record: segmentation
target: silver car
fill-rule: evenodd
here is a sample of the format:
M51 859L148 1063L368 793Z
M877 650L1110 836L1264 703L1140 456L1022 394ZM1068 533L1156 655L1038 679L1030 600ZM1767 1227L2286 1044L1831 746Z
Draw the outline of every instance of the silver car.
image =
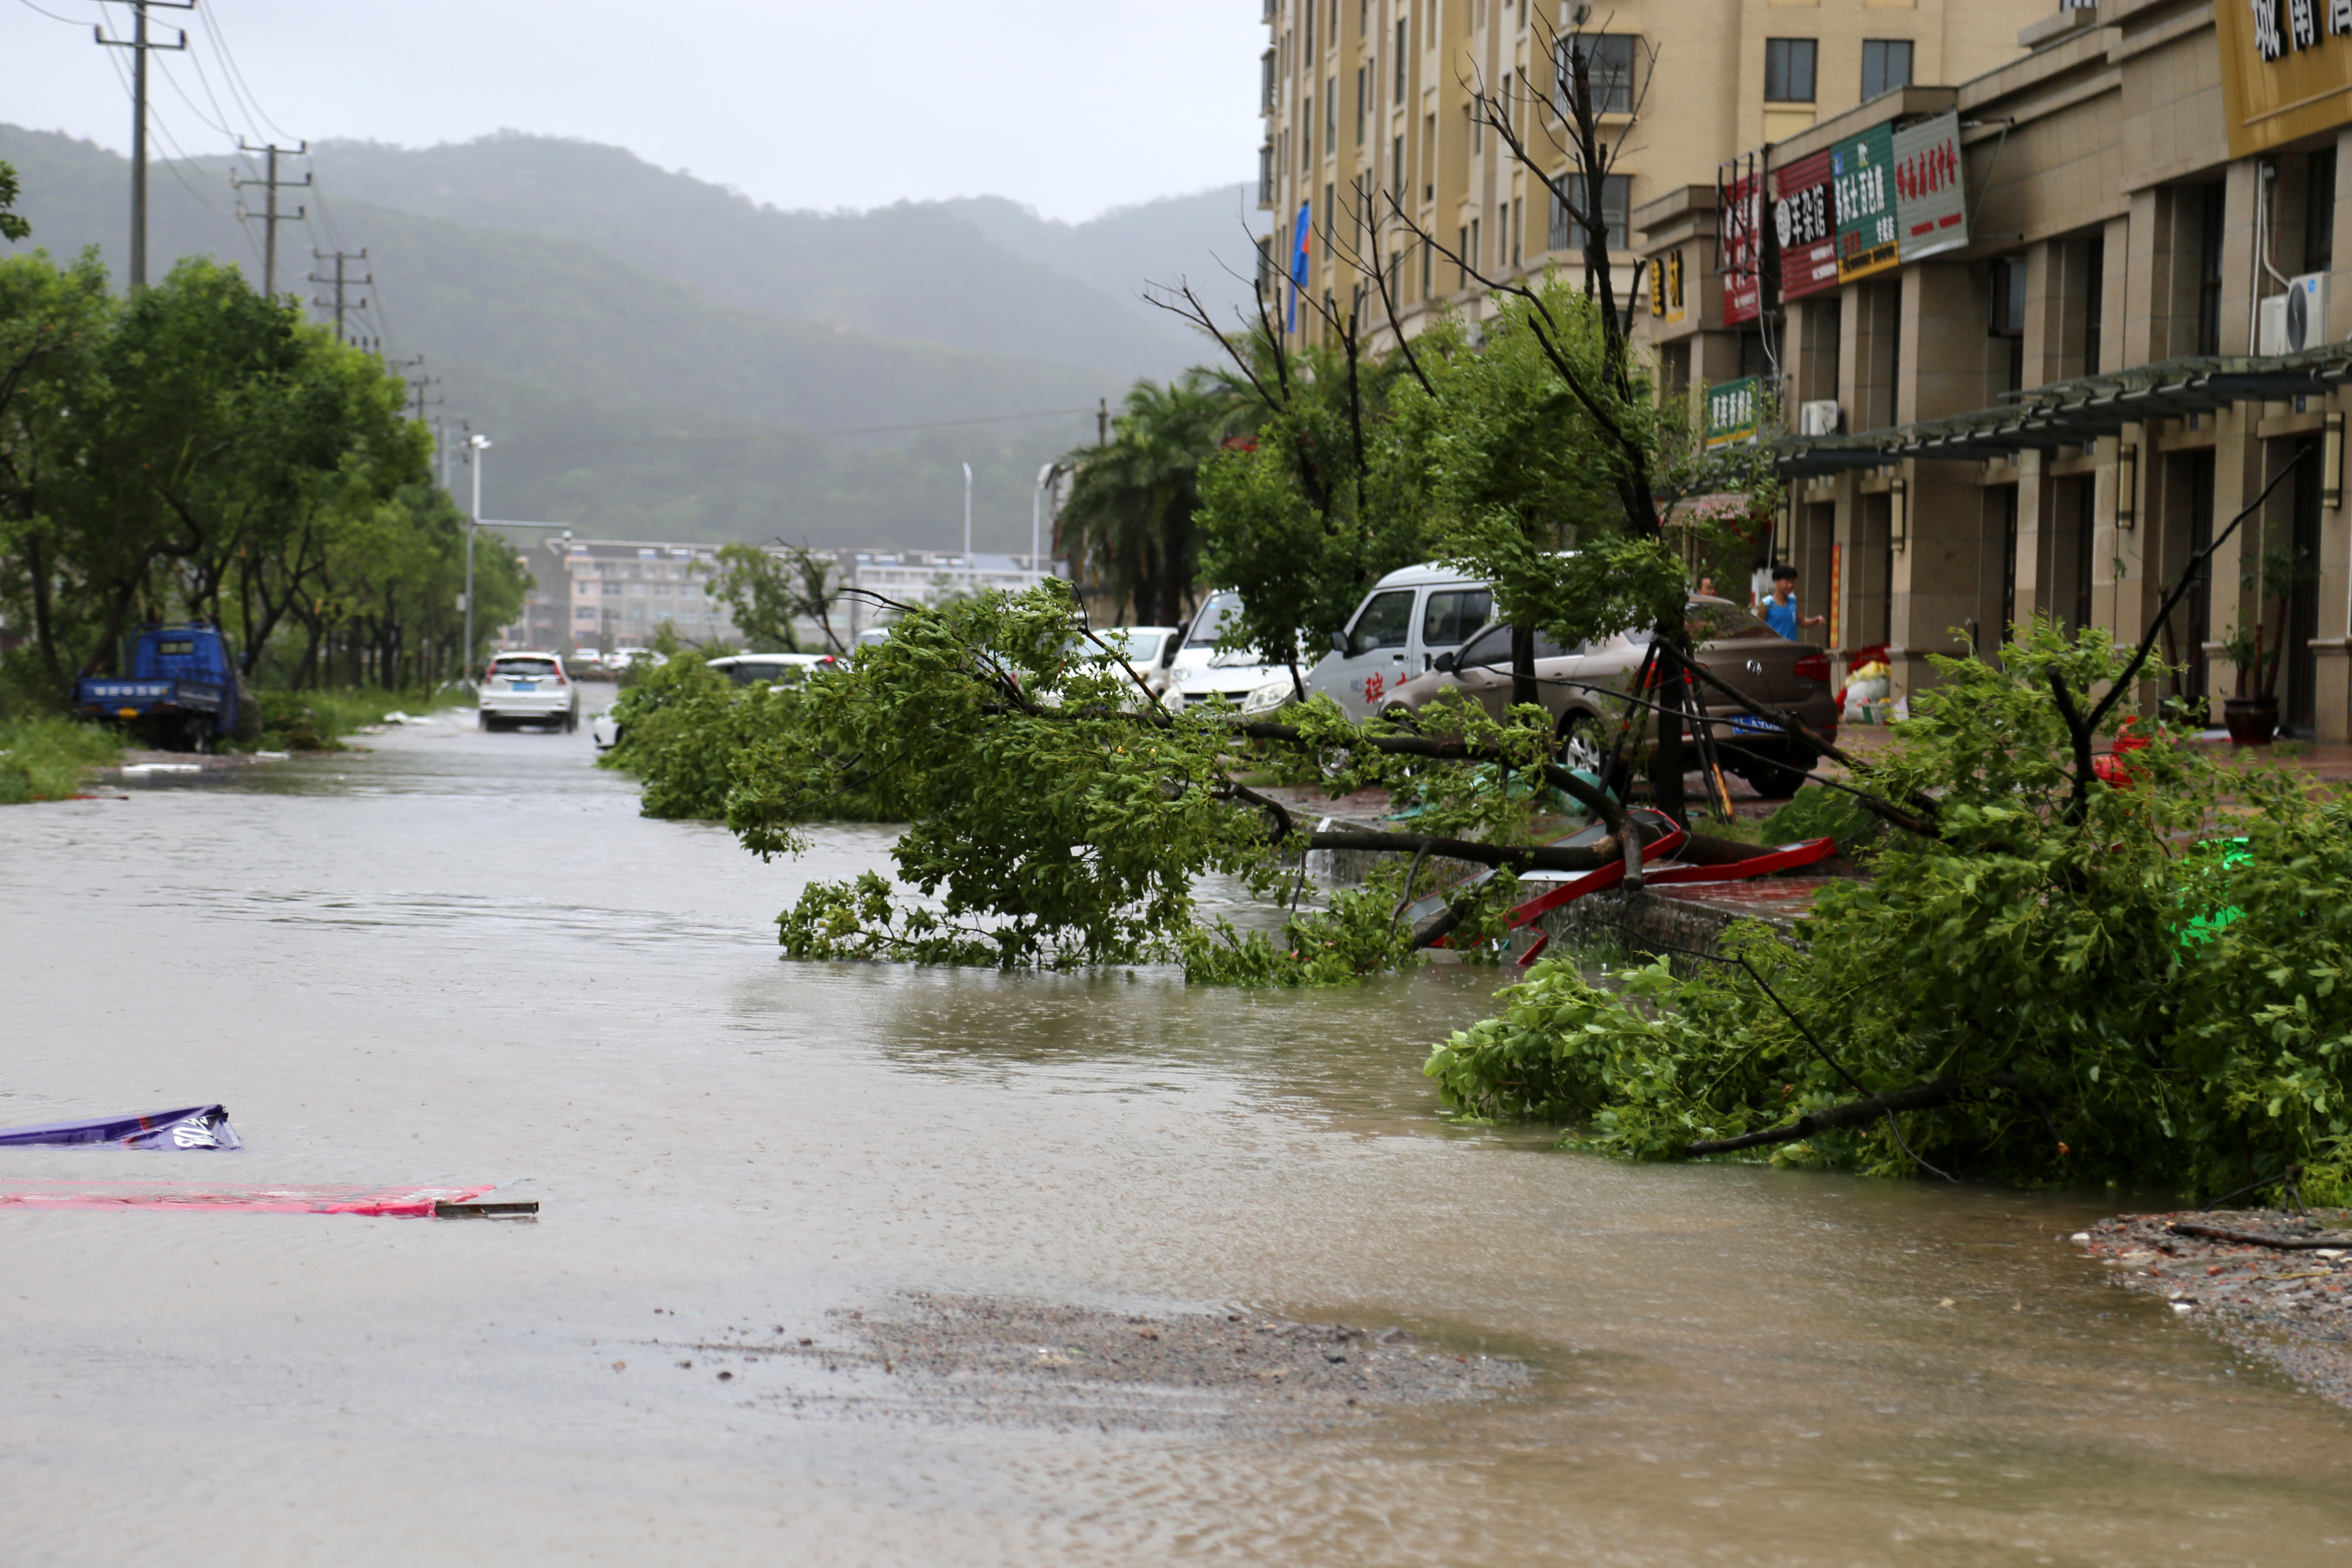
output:
M527 722L558 728L568 733L577 729L579 721L579 689L567 674L562 658L551 652L511 652L497 654L482 679L478 703L478 722L483 731L499 731Z

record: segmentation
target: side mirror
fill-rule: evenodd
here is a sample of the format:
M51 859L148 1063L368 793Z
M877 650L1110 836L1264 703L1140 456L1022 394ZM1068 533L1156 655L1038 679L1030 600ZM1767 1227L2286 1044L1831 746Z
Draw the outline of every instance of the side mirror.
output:
M1349 634L1344 631L1335 631L1330 636L1329 642L1332 651L1343 657L1350 656L1351 650Z
M1436 655L1431 665L1434 671L1441 673L1451 673L1456 668L1456 652L1449 650Z

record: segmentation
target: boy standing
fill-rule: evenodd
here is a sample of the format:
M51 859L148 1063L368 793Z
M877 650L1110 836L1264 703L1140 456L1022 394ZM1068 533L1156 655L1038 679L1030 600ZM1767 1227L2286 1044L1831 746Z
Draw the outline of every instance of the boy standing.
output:
M1778 563L1772 569L1772 594L1762 607L1763 618L1774 632L1790 641L1799 641L1801 627L1825 626L1825 616L1801 616L1794 594L1797 574L1793 566Z

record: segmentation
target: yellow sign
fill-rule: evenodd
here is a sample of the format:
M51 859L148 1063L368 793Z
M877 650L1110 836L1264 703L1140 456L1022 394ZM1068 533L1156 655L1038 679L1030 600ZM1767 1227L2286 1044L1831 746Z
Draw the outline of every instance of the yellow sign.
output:
M1651 297L1651 314L1669 323L1679 323L1685 319L1683 250L1677 247L1654 259Z
M2352 122L2352 0L2215 0L2214 17L2223 67L2221 79L2230 154L2235 159L2248 156Z

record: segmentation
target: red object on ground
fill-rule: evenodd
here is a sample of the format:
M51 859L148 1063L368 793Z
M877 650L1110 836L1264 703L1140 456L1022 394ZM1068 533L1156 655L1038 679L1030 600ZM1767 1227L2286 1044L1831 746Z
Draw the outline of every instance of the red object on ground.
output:
M2110 753L2095 756L2091 760L2094 775L2112 787L2133 788L2137 782L2130 769L2122 760L2130 753L2147 748L2150 742L2146 736L2135 733L2137 719L2134 717L2124 720Z
M62 1180L32 1180L0 1185L0 1207L47 1209L111 1209L136 1208L432 1217L437 1205L476 1202L495 1189L495 1184L450 1186L397 1184L383 1185L247 1186L221 1184Z
M1812 865L1834 856L1837 847L1833 838L1822 837L1780 846L1751 858L1722 864L1665 864L1654 869L1644 867L1644 885L1675 885L1738 881Z

